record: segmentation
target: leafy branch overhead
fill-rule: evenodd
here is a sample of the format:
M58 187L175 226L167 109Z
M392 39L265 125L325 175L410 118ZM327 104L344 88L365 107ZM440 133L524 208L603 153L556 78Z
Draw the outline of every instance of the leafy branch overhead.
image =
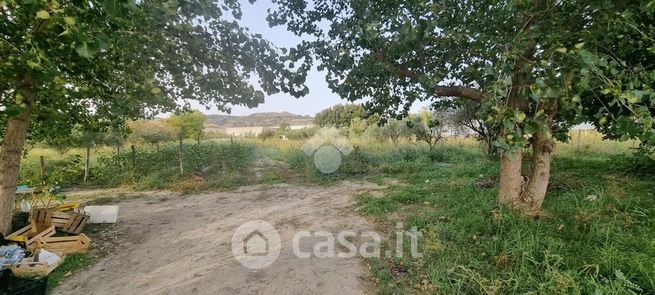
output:
M0 23L0 111L0 123L24 109L23 93L19 90L29 77L35 99L31 135L36 138L70 130L72 125L99 121L108 125L117 124L128 118L150 116L159 112L176 110L178 102L194 100L228 111L231 105L255 106L262 103L265 95L284 91L298 97L309 92L303 84L307 68L288 69L288 57L259 35L251 34L236 21L241 14L240 2L230 0L219 3L188 1L143 1L125 0L85 1L53 1L49 0L15 1L0 1L0 12L5 20ZM255 89L250 83L252 77L257 77L262 91Z

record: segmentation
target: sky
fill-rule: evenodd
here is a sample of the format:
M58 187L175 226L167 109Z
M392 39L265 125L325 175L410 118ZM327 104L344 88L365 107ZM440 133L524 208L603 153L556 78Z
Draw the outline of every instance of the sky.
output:
M255 108L251 109L240 106L234 106L230 115L247 115L262 112L288 112L300 115L308 115L312 116L324 109L337 104L346 102L330 90L325 79L325 73L317 71L314 67L308 74L306 82L310 90L309 94L301 98L295 98L289 94L283 93L267 96L264 103ZM267 13L267 9L275 6L268 0L258 0L254 4L250 4L247 0L241 0L243 16L240 22L243 26L248 27L253 34L258 33L278 47L291 47L300 43L303 39L286 30L285 28L281 26L270 28L266 20ZM193 107L201 110L207 114L224 114L214 108L206 111L204 106L192 102ZM411 108L414 111L418 110L422 105L416 105Z

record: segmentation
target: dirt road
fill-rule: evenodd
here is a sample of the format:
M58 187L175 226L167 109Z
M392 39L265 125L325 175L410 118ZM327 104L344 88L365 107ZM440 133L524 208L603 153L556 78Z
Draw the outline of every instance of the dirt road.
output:
M371 230L372 225L354 212L353 196L359 192L378 190L382 188L370 183L343 182L332 186L305 186L282 184L270 186L247 186L234 191L183 196L172 193L158 193L120 202L119 222L113 229L122 233L120 249L108 255L93 266L70 276L55 289L54 294L337 294L369 294L367 266L360 258L298 258L292 253L291 239L296 232L323 230L334 232L342 230ZM234 230L243 223L257 219L267 221L279 231L282 243L281 253L273 264L261 270L252 270L241 265L233 256L230 243Z

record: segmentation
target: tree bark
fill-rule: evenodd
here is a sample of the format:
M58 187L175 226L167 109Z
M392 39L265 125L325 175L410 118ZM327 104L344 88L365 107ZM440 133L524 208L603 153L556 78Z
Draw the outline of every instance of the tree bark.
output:
M516 201L520 198L523 181L523 177L521 173L522 169L522 159L523 157L521 149L517 149L513 152L509 151L501 151L499 186L499 193L498 200L500 204L513 206Z
M543 134L535 134L532 142L533 153L531 162L531 169L527 183L521 196L520 201L512 206L527 211L539 211L543 203L547 190L549 182L552 157L552 153L556 144L553 139Z
M25 107L21 113L8 119L5 135L0 150L0 230L5 236L11 232L11 227L12 215L14 207L16 187L18 179L20 166L21 157L29 127L29 123L34 103L34 99L33 94L29 91L34 82L27 81L23 81L23 86L25 89L20 90L23 96Z

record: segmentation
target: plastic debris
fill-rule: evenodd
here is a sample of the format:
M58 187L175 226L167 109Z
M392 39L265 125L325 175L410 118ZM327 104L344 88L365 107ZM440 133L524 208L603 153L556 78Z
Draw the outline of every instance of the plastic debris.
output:
M0 246L0 264L13 264L21 261L25 256L25 252L22 248L17 245L13 244L13 245Z

